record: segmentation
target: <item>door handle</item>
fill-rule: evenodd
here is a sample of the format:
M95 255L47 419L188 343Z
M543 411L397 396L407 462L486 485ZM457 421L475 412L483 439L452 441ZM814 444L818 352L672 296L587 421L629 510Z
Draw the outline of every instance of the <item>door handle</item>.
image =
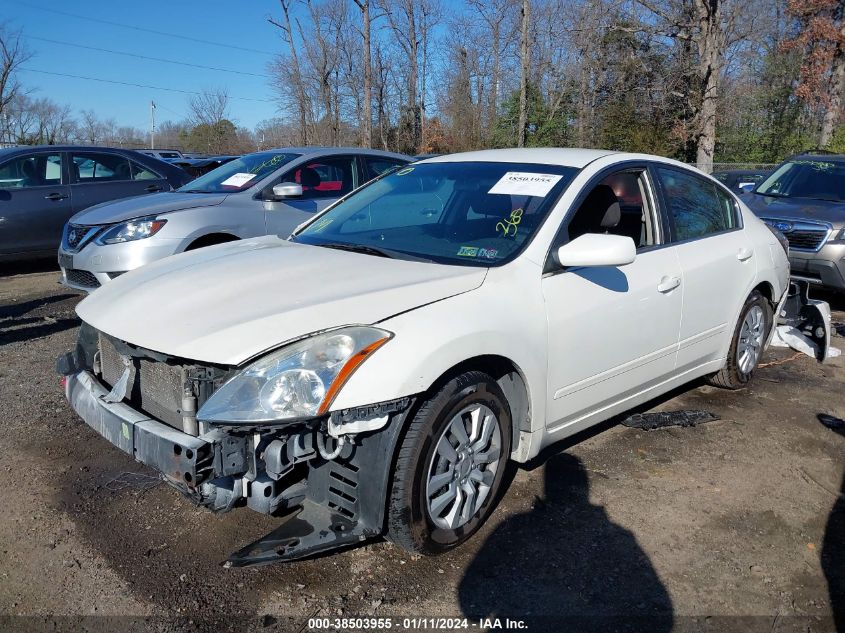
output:
M162 191L163 188L159 185L152 184L154 185L150 185L145 188L147 192L158 192Z
M68 195L62 194L55 192L49 194L44 197L47 200L56 201L68 198Z
M753 257L753 251L748 248L741 248L737 253L737 259L744 262Z
M662 293L667 293L678 287L681 283L680 277L672 277L664 276L661 280L657 287L657 290Z

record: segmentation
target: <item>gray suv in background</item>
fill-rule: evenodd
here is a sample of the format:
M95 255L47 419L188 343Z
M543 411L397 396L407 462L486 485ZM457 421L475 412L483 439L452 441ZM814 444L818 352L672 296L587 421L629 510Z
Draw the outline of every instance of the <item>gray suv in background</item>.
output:
M789 257L792 277L845 293L845 155L819 154L804 154L789 159L780 165L750 193L741 197L756 215L785 236L789 242Z
M172 190L185 184L191 177L183 169L131 150L101 147L57 146L22 146L0 150L0 260L18 260L52 256L59 245L64 225L71 216L95 204L122 198Z
M234 240L270 234L286 236L297 226L354 189L386 171L413 161L409 156L376 150L313 147L309 148L284 148L245 155L223 165L172 192L95 206L71 218L65 229L58 255L63 285L85 291L94 290L120 274L156 260L181 252Z

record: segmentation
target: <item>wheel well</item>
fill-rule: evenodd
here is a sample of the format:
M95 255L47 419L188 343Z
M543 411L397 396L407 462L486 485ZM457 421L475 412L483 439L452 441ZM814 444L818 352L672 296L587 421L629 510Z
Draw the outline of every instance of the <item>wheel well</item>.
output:
M187 251L237 240L239 239L238 237L230 234L222 233L212 233L200 237L194 240L185 250Z
M531 431L531 415L529 394L526 382L520 369L508 358L496 355L484 355L471 358L456 365L445 372L433 383L427 392L434 393L443 385L457 375L474 370L486 373L493 377L501 387L511 409L513 438L512 446L516 447L519 440L519 431Z
M776 300L774 296L774 290L770 283L764 281L757 285L752 291L753 292L755 290L760 292L769 302L774 308L776 305Z

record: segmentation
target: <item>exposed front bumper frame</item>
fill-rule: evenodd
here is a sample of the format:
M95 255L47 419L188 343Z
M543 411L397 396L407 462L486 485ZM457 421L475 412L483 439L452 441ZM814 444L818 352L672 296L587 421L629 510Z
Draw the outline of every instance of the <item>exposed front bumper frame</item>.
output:
M89 371L84 370L66 377L65 394L71 406L87 424L110 442L139 461L162 473L172 483L180 487L194 487L210 475L213 455L213 446L205 440L186 434L149 417L122 403L108 403L104 399L108 392Z

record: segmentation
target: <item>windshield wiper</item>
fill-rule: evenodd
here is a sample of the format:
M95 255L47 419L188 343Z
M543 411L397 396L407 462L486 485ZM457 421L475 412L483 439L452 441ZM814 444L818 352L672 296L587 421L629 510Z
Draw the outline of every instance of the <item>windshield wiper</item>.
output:
M194 189L191 189L187 190L178 190L179 192L186 193L213 193L211 192L206 190Z
M388 258L393 258L395 256L386 251L378 248L364 245L341 243L323 243L321 244L314 244L321 247L360 253Z

